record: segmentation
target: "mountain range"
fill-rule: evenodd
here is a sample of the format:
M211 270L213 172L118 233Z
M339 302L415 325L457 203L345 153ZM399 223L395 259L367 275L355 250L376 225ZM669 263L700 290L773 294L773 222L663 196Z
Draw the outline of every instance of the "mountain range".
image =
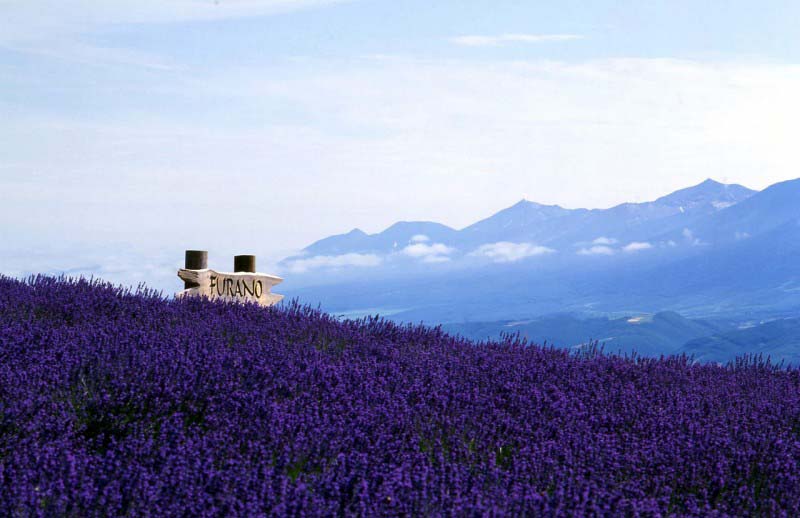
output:
M351 253L366 253L387 254L403 250L407 245L420 242L441 244L453 248L453 252L468 252L484 245L500 242L529 243L550 247L560 247L578 244L606 246L617 242L631 242L655 238L685 237L682 231L702 219L735 205L753 196L757 192L738 185L726 185L710 179L696 186L678 191L651 202L639 203L626 203L607 209L566 209L556 205L544 205L531 201L523 200L489 217L459 230L435 222L398 222L377 234L367 234L356 228L345 234L328 237L312 244L303 250L303 255L285 259L284 265L308 256L333 256Z
M318 241L280 263L287 281L283 292L347 317L378 313L396 320L458 325L536 319L555 314L570 314L579 319L617 318L673 312L687 319L722 320L736 324L791 318L800 314L800 183L800 179L778 183L760 191L710 180L645 203L626 203L607 209L570 209L523 200L487 218L459 230L434 222L399 222L379 233L369 235L357 229ZM698 338L679 334L669 339L671 346Z

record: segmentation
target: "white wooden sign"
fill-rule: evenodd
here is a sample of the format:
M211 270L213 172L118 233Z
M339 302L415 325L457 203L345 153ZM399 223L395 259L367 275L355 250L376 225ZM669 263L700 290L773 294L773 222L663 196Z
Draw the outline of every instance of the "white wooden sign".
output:
M203 296L213 299L219 299L231 301L254 302L264 306L270 306L284 299L283 295L271 293L271 288L284 280L279 277L261 273L239 272L235 273L219 272L209 269L194 270L186 269L180 269L177 276L186 282L194 286L177 293L176 297L193 296Z

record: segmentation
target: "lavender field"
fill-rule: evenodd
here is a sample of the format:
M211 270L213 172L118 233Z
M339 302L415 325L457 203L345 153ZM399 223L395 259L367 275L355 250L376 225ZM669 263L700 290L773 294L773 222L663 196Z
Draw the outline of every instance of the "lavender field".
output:
M145 290L137 293L97 283L40 277L24 282L0 277L0 516L447 515L607 515L796 515L800 508L800 373L751 358L729 366L693 365L688 358L630 359L587 353L579 355L511 340L475 344L426 327L402 327L376 318L342 322L310 308L289 304L268 309L200 300L168 300Z

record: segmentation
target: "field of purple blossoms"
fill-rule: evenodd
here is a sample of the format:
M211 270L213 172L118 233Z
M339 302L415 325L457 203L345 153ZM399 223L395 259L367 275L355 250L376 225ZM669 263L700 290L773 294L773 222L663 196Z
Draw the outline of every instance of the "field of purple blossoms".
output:
M693 364L687 358L631 359L529 346L517 340L475 344L426 327L402 327L376 318L342 322L310 308L290 304L270 309L200 300L169 300L147 291L134 292L96 283L40 277L23 282L0 277L0 516L449 515L798 515L800 504L800 373L751 358L726 367Z

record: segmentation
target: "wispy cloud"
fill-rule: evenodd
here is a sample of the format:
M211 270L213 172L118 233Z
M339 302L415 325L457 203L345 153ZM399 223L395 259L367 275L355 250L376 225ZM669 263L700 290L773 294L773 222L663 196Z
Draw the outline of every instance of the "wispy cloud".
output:
M617 239L602 236L597 238L591 243L594 245L612 245L617 243Z
M67 8L62 0L6 0L1 2L3 15L0 19L0 45L21 50L34 49L38 52L42 48L35 42L63 40L64 35L74 35L90 31L97 27L119 24L166 23L175 22L206 21L271 15L345 2L351 0L229 0L211 1L183 0L116 0L109 2L99 2L95 0L71 0ZM22 46L7 44L24 42ZM50 46L55 51L58 47Z
M24 42L0 42L0 48L4 48L18 52L30 54L40 57L56 59L93 67L113 65L121 65L137 67L159 71L178 70L180 67L157 55L128 49L100 47L86 44L67 37L62 37L51 41L42 42L38 41Z
M501 242L495 242L497 243L485 244L476 249L471 255L480 256L488 258L495 262L501 263L518 261L528 257L538 256L555 252L554 249L529 243Z
M504 34L495 36L479 35L465 35L448 38L448 41L457 45L473 47L484 47L499 46L512 43L531 43L554 42L559 42L583 39L584 36L576 34Z
M430 239L427 235L421 234L417 234L413 236L412 236L410 240L411 243L421 243L430 241Z
M377 266L382 263L382 258L374 254L350 253L332 256L323 255L294 260L288 263L288 270L292 273L304 273L313 270L328 268L332 269L348 267L368 267Z
M508 199L508 185L571 206L612 206L633 194L656 197L670 186L690 185L698 169L758 186L795 176L796 135L800 129L800 66L791 64L715 63L661 59L592 60L579 62L467 62L378 57L354 60L310 59L301 66L278 64L263 67L230 65L177 74L141 74L142 68L126 67L98 79L96 70L77 67L68 75L43 63L34 75L17 75L18 67L4 67L6 81L19 86L3 101L12 108L0 127L0 141L5 143L0 185L0 221L15 232L11 248L35 235L37 246L77 236L96 243L122 236L136 244L176 245L170 229L180 225L188 248L216 234L228 236L231 248L252 240L253 231L266 236L263 253L273 249L294 250L352 224L370 225L369 232L387 227L402 214L416 214L457 227L474 223L476 215L496 211L498 200ZM264 193L281 184L281 194L269 196L270 218L263 217L263 205L240 195L241 184ZM258 223L233 228L217 211L206 210L221 203L238 217ZM48 99L58 93L60 109L43 104L36 109L14 99ZM353 203L354 186L369 198ZM49 208L38 215L23 209L35 205ZM679 156L662 152L665 148L687 150ZM714 171L708 171L708 156L716 156ZM673 240L686 245L693 243L678 234ZM452 182L452 171L458 171L463 182ZM618 171L613 175L597 175L597 170ZM324 121L307 115L325 113ZM85 200L78 211L73 200ZM251 124L257 114L264 124ZM669 185L653 181L669 177Z
M115 0L111 2L99 2L95 0L72 0L67 8L61 0L0 0L3 14L0 18L0 49L95 67L123 65L159 71L181 69L179 65L158 55L157 51L145 52L124 48L103 46L87 43L83 36L100 28L130 24L179 23L197 21L208 21L272 15L350 1L346 0L232 0L210 1L184 0Z

